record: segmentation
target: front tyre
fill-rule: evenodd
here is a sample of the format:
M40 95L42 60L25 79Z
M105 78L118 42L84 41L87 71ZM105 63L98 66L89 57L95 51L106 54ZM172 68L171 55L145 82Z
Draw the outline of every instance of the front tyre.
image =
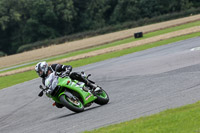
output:
M84 107L82 103L79 99L74 96L75 98L76 99L72 98L74 99L68 97L65 95L61 95L60 98L60 102L66 107L70 110L76 112L76 113L80 113L80 112L84 111Z
M100 105L104 105L108 103L109 101L109 97L107 93L102 89L100 90L102 91L97 94L96 93L97 100L96 98L95 103L99 104Z

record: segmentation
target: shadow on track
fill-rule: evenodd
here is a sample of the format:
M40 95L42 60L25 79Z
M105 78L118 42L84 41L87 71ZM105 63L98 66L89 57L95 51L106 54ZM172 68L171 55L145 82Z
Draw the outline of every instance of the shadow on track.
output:
M52 118L48 120L45 120L47 121L45 122L50 121L56 120L68 117L79 114L92 110L98 108L102 106L94 106L96 107L92 107L87 109L80 113L72 113L60 116Z

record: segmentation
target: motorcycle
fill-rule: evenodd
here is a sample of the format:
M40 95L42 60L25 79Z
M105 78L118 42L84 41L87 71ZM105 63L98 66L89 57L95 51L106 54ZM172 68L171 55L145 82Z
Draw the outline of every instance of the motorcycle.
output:
M104 105L108 103L109 101L109 97L107 93L100 87L99 87L98 91L94 91L85 85L85 83L74 80L71 79L68 74L64 73L61 74L61 76L58 76L55 71L49 75L49 76L45 81L45 87L44 87L41 85L38 87L43 90L40 92L38 96L42 97L45 91L46 93L46 95L51 98L57 103L60 105L64 106L70 110L75 112L78 113L84 111L84 108L92 105L92 103L95 103L100 105ZM83 71L82 74L84 74L87 79L94 84L96 83L90 80L89 80L89 76L91 76L91 74L90 73L87 77ZM51 90L51 94L49 96L48 91L49 90Z

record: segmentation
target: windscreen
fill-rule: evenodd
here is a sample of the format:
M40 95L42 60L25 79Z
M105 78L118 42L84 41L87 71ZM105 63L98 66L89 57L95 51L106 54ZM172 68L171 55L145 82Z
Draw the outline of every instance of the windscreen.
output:
M49 88L49 89L53 91L56 87L58 83L58 76L56 76L54 72L50 74L45 81L45 86Z

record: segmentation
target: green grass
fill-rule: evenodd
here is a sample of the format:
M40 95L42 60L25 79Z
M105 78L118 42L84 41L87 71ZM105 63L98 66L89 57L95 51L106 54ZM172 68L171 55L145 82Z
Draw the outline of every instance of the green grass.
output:
M20 73L8 76L0 77L0 82L1 84L0 89L1 89L11 86L27 81L31 80L38 77L38 75L33 71L27 71L29 72Z
M133 120L125 122L118 124L112 125L98 129L91 131L87 131L83 133L132 133L200 133L200 102L196 102L198 103L188 105L174 109L170 109L157 114L145 117L143 117Z
M79 60L66 63L66 64L71 65L74 67L84 66L85 65L101 61L112 58L117 57L128 54L135 52L136 52L151 48L163 45L187 39L199 36L200 34L200 33L194 33L192 34L191 34L174 38L157 42L144 45L131 48L115 52L108 53L106 54L100 55L93 57L91 57ZM8 76L0 77L0 82L1 84L0 89L6 88L7 87L20 83L33 79L37 77L37 74L33 71L27 71L29 72L20 73L13 75Z
M105 48L114 46L123 44L136 41L139 40L145 39L148 38L159 35L171 32L180 30L196 26L199 26L200 25L200 21L196 21L198 22L194 22L186 24L185 24L178 26L169 28L162 30L157 31L148 33L143 35L145 36L144 37L139 39L136 39L132 37L133 38L129 38L114 42L92 48L87 49L83 50L78 50L80 51L73 52L66 54L58 56L54 57L56 58L48 59L42 59L45 60L48 62L58 60L65 58L70 57L81 54L86 53L97 50ZM35 63L21 67L12 69L6 71L0 72L1 73L22 68L35 65Z

